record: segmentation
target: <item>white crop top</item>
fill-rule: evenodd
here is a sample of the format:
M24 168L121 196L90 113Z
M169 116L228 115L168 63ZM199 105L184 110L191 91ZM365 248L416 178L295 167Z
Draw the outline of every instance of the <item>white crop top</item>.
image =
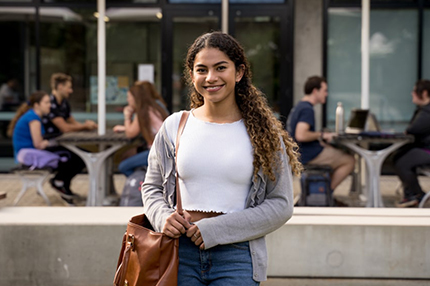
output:
M203 121L195 117L191 111L181 138L177 161L178 165L179 182L181 193L183 209L191 211L218 212L227 213L236 212L244 209L247 196L250 189L253 172L253 152L251 142L245 126L243 120L225 124L212 123Z

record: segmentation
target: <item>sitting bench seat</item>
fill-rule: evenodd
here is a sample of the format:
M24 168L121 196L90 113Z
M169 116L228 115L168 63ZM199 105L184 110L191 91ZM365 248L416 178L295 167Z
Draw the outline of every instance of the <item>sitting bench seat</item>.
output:
M53 170L50 168L36 168L34 169L29 166L23 165L22 164L18 166L11 169L11 173L17 174L19 176L22 183L22 187L19 193L15 199L13 204L17 205L18 203L29 188L35 187L38 194L42 196L42 197L50 207L51 203L43 190L43 185L47 178L49 177Z

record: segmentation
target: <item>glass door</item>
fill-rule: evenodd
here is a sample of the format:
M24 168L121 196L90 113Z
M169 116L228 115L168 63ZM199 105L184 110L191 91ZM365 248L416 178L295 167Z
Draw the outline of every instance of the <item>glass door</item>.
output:
M211 5L204 5L208 8L199 7L190 9L178 10L179 9L165 10L163 18L166 18L166 34L162 45L163 49L163 56L167 56L163 59L163 63L167 60L168 64L163 65L163 95L168 103L170 108L173 112L189 108L188 89L184 75L184 66L188 48L198 36L204 33L221 29L220 28L219 6L211 7Z
M243 45L249 62L250 62L254 85L258 88L266 95L268 102L276 116L283 121L287 115L292 106L293 101L292 80L293 71L292 60L293 38L292 13L288 5L277 6L274 8L267 6L260 9L250 8L244 5L238 6L233 5L230 11L230 32Z
M292 106L293 100L293 69L292 62L293 38L292 13L291 4L273 5L262 5L258 9L253 6L241 4L231 4L229 11L229 31L243 46L250 62L253 75L253 83L266 94L269 103L275 113L283 122ZM187 49L197 37L203 33L221 29L221 4L214 5L190 6L185 9L165 9L163 17L165 25L163 40L163 95L172 111L177 111L188 107L188 92L183 72Z

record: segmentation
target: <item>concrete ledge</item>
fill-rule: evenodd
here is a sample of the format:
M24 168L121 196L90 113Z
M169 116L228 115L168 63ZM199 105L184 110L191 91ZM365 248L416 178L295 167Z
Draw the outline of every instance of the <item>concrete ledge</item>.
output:
M289 223L267 237L269 257L269 276L274 277L314 277L406 279L430 279L430 209L411 209L319 208L296 208L294 216ZM120 245L127 221L131 216L141 213L142 208L119 208L14 207L0 209L0 285L57 285L92 286L111 285L120 249Z
M294 216L286 225L275 232L267 236L269 259L268 275L276 277L326 277L349 278L385 278L430 279L430 210L426 209L332 208L295 208Z

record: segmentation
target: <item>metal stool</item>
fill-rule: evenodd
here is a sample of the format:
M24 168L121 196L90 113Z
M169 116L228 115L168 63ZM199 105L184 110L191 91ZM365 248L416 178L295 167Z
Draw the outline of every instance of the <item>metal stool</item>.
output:
M43 185L47 178L48 178L52 171L50 168L36 169L31 169L27 166L21 165L11 170L12 172L20 177L22 183L22 187L18 195L15 199L13 205L17 205L20 200L29 188L34 187L36 188L38 194L42 196L42 197L49 206L52 205L43 190Z

